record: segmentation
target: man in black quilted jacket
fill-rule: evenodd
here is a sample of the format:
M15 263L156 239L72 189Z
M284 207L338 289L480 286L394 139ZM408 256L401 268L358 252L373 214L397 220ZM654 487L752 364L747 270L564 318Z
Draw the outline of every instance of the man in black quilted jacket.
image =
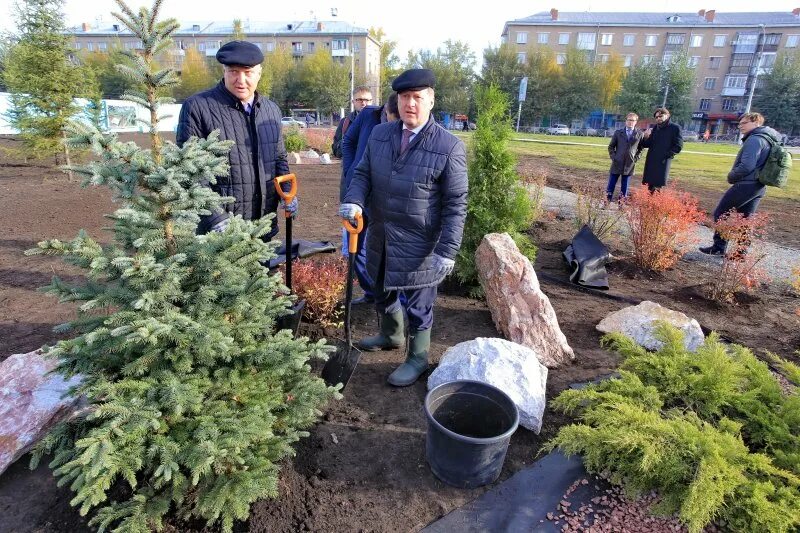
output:
M370 213L367 241L368 272L374 281L376 307L380 316L380 334L360 340L357 346L364 351L399 348L404 340L404 306L408 319L405 362L388 376L388 382L396 387L412 385L427 369L433 319L433 308L438 286L453 269L456 255L460 247L466 214L468 185L465 147L463 142L441 127L431 116L434 100L435 77L429 69L410 69L393 80L392 87L398 94L398 107L401 120L377 125L372 129L364 154L356 167L339 211L341 217L351 220L361 214L368 200ZM406 296L406 302L401 304L400 291Z
M297 208L297 199L285 207L274 189L273 178L290 173L281 128L281 114L277 104L258 94L256 88L261 75L262 52L256 45L243 41L231 41L222 46L215 56L224 68L224 77L215 87L189 97L182 105L177 131L176 142L180 147L191 137L206 138L213 130L220 130L220 139L236 141L229 154L230 176L217 177L217 183L209 186L222 196L234 197L236 201L201 219L197 232L222 231L226 227L230 216L240 215L246 220L256 220L270 213L275 213L279 204L293 214ZM278 231L276 219L273 219L272 228L265 240L271 239Z

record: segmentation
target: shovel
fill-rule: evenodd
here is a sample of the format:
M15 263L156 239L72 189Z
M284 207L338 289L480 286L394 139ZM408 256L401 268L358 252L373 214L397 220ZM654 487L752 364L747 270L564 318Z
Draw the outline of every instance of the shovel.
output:
M343 391L355 369L362 353L352 345L350 318L352 299L354 264L357 251L358 235L363 228L363 219L359 213L356 217L356 226L351 225L348 220L343 220L343 225L349 234L348 245L348 270L346 284L344 324L346 340L344 344L340 342L336 352L326 363L322 371L322 378L328 386L333 386L341 382Z
M286 234L285 241L286 258L285 263L285 283L290 292L292 291L292 263L293 255L292 228L293 214L285 210L285 230ZM306 301L299 298L292 306L292 314L281 316L277 322L278 330L286 329L290 329L295 337L297 336ZM297 180L295 174L288 174L274 179L274 185L279 196L288 205L295 198L297 191ZM284 192L280 185L287 182L291 183L290 192Z

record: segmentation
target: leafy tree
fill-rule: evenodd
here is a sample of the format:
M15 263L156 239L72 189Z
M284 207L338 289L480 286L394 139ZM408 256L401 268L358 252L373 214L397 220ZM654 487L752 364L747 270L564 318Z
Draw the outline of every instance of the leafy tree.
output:
M65 136L64 129L67 122L78 110L73 100L85 94L84 79L80 68L68 61L69 40L64 32L62 8L63 0L24 0L17 4L16 15L20 39L10 49L4 61L3 79L10 93L11 112L8 116L11 125L20 131L21 138L30 153L54 155L63 154L67 163L70 164L70 151L63 142Z
M623 79L617 102L623 113L633 112L642 117L648 117L652 115L654 109L661 103L663 95L660 83L660 65L652 62L647 64L641 63L631 67L627 76Z
M229 37L226 42L237 40L241 41L242 40L246 40L246 36L243 29L242 20L240 19L233 19L233 32Z
M526 60L523 67L523 75L528 77L528 85L527 96L522 108L522 122L529 124L533 124L554 111L554 104L557 99L557 94L560 89L561 69L556 63L554 54L552 50L541 46L529 46L526 51Z
M409 51L406 63L406 68L426 68L431 69L436 77L435 102L435 109L444 113L462 113L468 110L470 97L474 80L474 65L476 60L474 54L465 42L448 40L434 53L429 50Z
M483 65L479 82L481 86L487 87L494 84L501 92L507 96L509 109L512 113L516 108L516 104L518 100L518 90L520 81L524 75L524 67L518 60L516 51L510 44L504 44L496 48L490 47L484 50Z
M98 81L103 97L111 99L119 99L127 92L137 88L131 79L117 69L116 65L123 64L133 66L130 58L124 55L121 49L115 45L107 52L97 51L85 52L80 56L80 60L83 65L93 70L95 76Z
M296 91L297 67L290 51L284 48L278 48L267 54L262 65L262 76L259 82L258 89L260 93L268 96L284 110L289 109L291 100Z
M777 58L771 71L762 77L763 85L754 96L753 107L764 115L771 127L790 133L800 126L800 54L795 53L790 55L782 55Z
M395 53L397 46L397 41L387 39L385 32L382 27L369 27L369 35L379 43L380 47L380 86L379 90L382 102L387 100L392 91L391 83L401 72L400 63L400 59Z
M271 274L261 263L274 256L274 246L260 239L270 230L271 216L254 223L235 217L225 232L196 235L199 217L226 202L206 185L229 172L227 154L233 142L219 140L216 131L206 139L191 139L182 147L158 141L154 126L152 149L145 150L82 123L73 123L73 144L91 146L102 159L77 169L88 183L108 186L122 205L112 216L114 241L104 247L82 231L73 241L44 240L31 254L57 255L87 270L88 284L73 287L55 277L48 289L64 301L82 302L77 319L61 327L78 335L47 349L48 355L58 359L57 373L84 377L73 393L85 395L89 406L82 415L57 425L34 452L33 465L46 453L53 453L53 472L76 493L71 503L83 514L95 511L90 523L101 531L146 532L163 529L163 516L172 511L182 518L206 520L210 529L232 530L234 520L246 518L253 500L276 496L280 460L293 454L292 446L316 419L319 407L337 393L310 373L309 358L324 358L325 344L294 338L289 330L274 332L277 318L286 313L290 300L278 276ZM117 0L122 13L113 15L143 41L145 47L132 75L145 82L144 96L156 123L160 98L157 93L174 85L174 71L161 71L154 63L154 52L170 45L170 36L178 27L177 20L156 21L161 1L136 13Z
M571 48L566 51L566 61L557 82L557 88L554 99L553 112L563 120L581 119L588 115L590 111L597 106L600 95L600 79L597 71L589 61L586 53L576 48Z
M606 111L615 109L616 101L626 74L626 70L622 58L617 54L610 54L608 61L599 64L598 68L600 88L600 102L603 112L603 116L602 123L605 124L605 115Z
M299 95L304 103L312 103L321 113L334 113L349 99L350 81L349 76L350 72L349 67L335 62L327 50L319 49L303 60L298 70L298 79L301 89Z
M670 111L672 119L676 122L684 122L690 119L692 108L692 94L694 90L696 81L696 69L689 66L689 56L684 50L675 55L672 61L665 67L661 91L667 93L666 106ZM664 85L668 83L668 90Z
M215 84L215 80L212 76L208 68L205 58L192 46L186 52L182 66L180 81L180 85L176 86L173 93L176 100L181 101L198 92L210 88Z
M508 145L512 132L509 121L508 102L505 94L495 84L476 89L477 128L471 142L468 174L470 191L467 209L467 215L461 248L456 259L455 273L461 282L473 287L473 292L477 292L477 273L475 265L475 252L484 236L489 233L506 232L510 234L524 254L533 260L536 248L524 232L532 222L532 210L527 190L522 184L516 170L515 159Z

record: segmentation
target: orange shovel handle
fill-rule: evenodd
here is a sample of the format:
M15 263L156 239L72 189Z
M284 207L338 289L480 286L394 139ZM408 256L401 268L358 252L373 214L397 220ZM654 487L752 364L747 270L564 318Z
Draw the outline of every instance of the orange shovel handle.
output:
M356 226L352 225L349 220L343 218L343 225L349 235L348 244L348 250L350 254L354 254L357 252L358 234L363 230L363 219L360 213L355 216Z
M297 180L295 174L291 173L275 178L273 181L278 194L285 204L290 204L294 199L297 193ZM287 192L283 191L281 185L287 182L291 183L290 190ZM291 218L291 214L285 211L285 218Z

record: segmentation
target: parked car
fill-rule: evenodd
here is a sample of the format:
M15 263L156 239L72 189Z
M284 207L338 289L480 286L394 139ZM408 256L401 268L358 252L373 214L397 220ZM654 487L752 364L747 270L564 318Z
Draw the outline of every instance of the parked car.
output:
M577 136L597 136L598 132L599 131L593 128L582 128L574 130L573 134Z
M296 126L300 128L307 128L305 122L300 121L291 117L282 117L281 122L282 126Z
M564 124L554 124L546 130L549 135L570 135L570 130L568 126Z
M695 142L699 141L699 136L698 132L692 131L683 131L682 134L684 141Z

